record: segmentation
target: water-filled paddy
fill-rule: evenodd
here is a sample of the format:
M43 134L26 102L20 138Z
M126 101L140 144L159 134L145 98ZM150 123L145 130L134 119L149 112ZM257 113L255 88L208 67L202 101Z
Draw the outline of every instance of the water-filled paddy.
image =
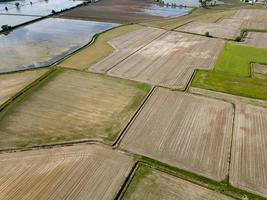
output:
M49 65L69 54L88 43L95 34L111 28L119 25L118 24L112 23L95 22L91 21L72 20L49 18L50 19L43 20L36 23L21 27L6 35L0 35L0 72L6 72L40 67Z
M192 9L190 8L180 7L162 6L157 5L153 5L148 7L142 10L147 13L147 14L155 16L160 16L165 18L174 17L182 16L188 14L188 12Z
M3 25L16 26L20 24L22 24L36 19L39 17L29 16L24 16L8 15L1 15L0 13L0 29L1 31L1 26Z
M199 5L199 0L163 0L165 4L176 4L177 6L181 5L184 6L195 7L199 7L200 3Z

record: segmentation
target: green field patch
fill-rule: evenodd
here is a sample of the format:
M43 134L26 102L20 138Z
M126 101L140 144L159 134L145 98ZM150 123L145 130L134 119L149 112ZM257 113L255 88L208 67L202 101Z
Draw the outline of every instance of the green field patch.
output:
M267 64L267 49L256 48L247 46L236 45L231 43L227 43L224 48L219 57L212 71L198 70L192 82L192 86L195 87L211 90L242 96L258 99L267 100L267 75L254 76L251 71L251 63Z

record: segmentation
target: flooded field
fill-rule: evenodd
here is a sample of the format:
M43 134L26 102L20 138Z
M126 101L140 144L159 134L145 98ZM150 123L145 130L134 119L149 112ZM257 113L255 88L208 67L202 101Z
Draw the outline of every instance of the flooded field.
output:
M179 6L179 5L193 7L199 7L199 0L163 0L165 4L175 4Z
M77 6L78 5L83 3L85 1L79 0L23 0L19 1L10 1L0 2L0 29L1 31L1 26L4 25L14 26L28 22L38 18L39 17L46 16L50 14L54 11L56 12ZM16 3L20 3L17 5L16 7Z
M43 20L36 23L19 28L7 35L0 35L0 73L40 67L49 65L88 43L95 34L111 28L119 25L118 24L112 23L95 22L91 21L71 20L50 18L50 19Z
M152 5L142 10L143 11L148 14L154 16L160 16L166 18L182 16L188 14L188 12L192 9L190 8L180 7L162 6L156 5Z

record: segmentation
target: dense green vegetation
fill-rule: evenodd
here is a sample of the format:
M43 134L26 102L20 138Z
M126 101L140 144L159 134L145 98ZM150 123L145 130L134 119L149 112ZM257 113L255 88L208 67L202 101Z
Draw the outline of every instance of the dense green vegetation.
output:
M267 64L267 49L263 49L246 46L237 45L229 43L227 43L224 48L217 61L214 67L213 71L209 71L199 70L196 74L192 83L192 86L195 87L222 92L228 93L236 95L254 98L259 99L267 100L267 75L262 75L260 79L258 76L252 78L250 67L251 63Z

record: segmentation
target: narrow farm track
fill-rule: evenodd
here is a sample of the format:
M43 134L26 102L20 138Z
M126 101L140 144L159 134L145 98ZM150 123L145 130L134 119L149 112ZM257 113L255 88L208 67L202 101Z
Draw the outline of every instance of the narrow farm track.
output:
M267 198L267 162L266 158L267 152L267 110L263 108L258 107L247 104L238 104L236 107L236 112L234 134L233 141L232 154L230 174L230 183L235 186L258 194L263 196Z
M154 92L137 117L128 128L120 146L121 148L132 152L150 157L180 168L195 172L208 177L212 179L220 181L226 178L228 171L228 159L230 151L232 122L233 116L233 109L231 104L224 102L183 93L177 92L173 92L169 90L160 88L156 88Z
M57 148L42 150L36 150L23 152L0 154L0 199L11 200L30 200L43 199L47 200L66 199L112 199L122 184L125 176L129 173L133 165L132 158L124 154L99 145L77 145L79 146Z

